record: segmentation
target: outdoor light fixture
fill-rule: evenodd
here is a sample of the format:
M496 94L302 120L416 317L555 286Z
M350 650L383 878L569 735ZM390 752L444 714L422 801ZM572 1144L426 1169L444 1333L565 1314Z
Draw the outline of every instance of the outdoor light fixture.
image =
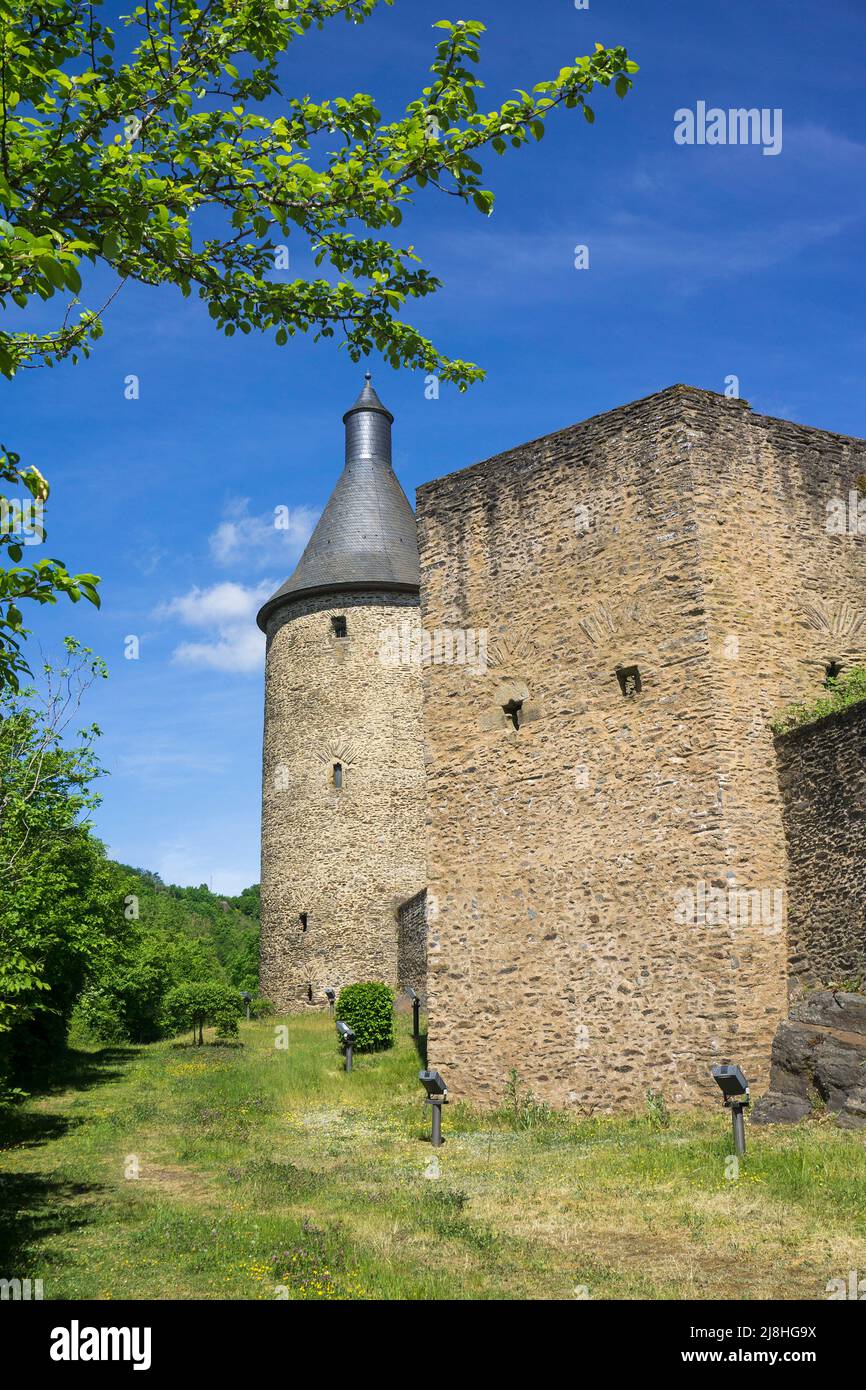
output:
M447 1088L439 1073L434 1070L422 1070L419 1074L419 1079L427 1093L427 1098L424 1103L431 1105L432 1117L432 1128L431 1141L433 1148L442 1146L441 1125L441 1106L447 1102Z
M333 1017L336 995L336 991L332 988L325 988L324 992L329 1004L329 1015Z
M750 1105L749 1087L745 1077L739 1067L733 1064L726 1063L712 1067L712 1074L723 1093L725 1106L731 1108L735 1151L738 1156L744 1156L745 1150L744 1109Z
M419 1036L419 1021L420 1001L419 997L412 987L407 987L405 991L407 997L411 1000L413 1009L413 1036L416 1040Z
M252 995L248 992L241 992L241 998L245 1004L246 1014L246 1020L250 1021L250 1008L252 999Z
M355 1040L355 1033L348 1025L341 1021L336 1022L336 1028L344 1049L345 1057L345 1072L352 1072L352 1063L353 1047Z

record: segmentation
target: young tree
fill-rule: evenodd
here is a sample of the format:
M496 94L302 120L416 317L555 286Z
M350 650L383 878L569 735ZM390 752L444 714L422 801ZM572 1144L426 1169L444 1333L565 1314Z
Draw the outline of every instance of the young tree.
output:
M237 1037L239 1018L242 1006L239 991L219 981L190 981L173 987L166 995L163 1004L163 1016L166 1027L176 1034L191 1026L193 1033L193 1042L203 1046L203 1027L210 1024L215 1026L218 1039Z
M101 662L67 638L68 664L58 671L45 667L47 690L41 700L30 690L0 706L0 1054L0 1072L15 1073L26 1060L32 1069L63 1044L69 1016L86 977L124 929L122 881L91 834L86 815L99 802L90 785L99 774L92 747L97 731L94 725L69 744L63 738L88 683L105 670Z

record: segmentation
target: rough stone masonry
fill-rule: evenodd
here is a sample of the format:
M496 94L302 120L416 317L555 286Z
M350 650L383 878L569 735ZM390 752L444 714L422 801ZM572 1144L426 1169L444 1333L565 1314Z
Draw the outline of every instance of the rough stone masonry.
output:
M773 1034L787 1010L786 852L770 718L790 703L819 694L829 669L863 658L866 552L863 537L828 532L827 504L850 494L866 472L866 442L753 414L745 402L678 385L420 487L417 506L423 623L489 630L487 674L444 664L423 669L428 814L426 843L429 943L429 1057L458 1095L494 1102L513 1066L538 1095L555 1104L604 1108L643 1103L647 1089L662 1090L675 1105L716 1101L709 1067L724 1056L737 1060L757 1090L767 1084Z

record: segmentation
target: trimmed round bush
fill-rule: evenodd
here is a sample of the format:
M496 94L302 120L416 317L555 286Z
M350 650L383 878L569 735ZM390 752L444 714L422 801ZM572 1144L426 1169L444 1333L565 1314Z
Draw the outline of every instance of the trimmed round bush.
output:
M355 1051L375 1051L391 1047L394 1041L393 990L383 982L362 982L345 987L339 994L336 1006L336 1020L346 1023L355 1033Z

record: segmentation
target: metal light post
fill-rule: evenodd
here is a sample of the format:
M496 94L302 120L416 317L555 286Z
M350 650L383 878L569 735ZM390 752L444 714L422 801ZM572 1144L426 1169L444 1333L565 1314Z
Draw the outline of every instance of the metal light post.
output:
M252 997L250 993L246 992L242 992L241 997L245 1005L246 1015L246 1021L250 1021L250 1010Z
M745 1138L744 1111L750 1104L749 1087L745 1077L739 1067L733 1064L726 1063L712 1067L712 1074L723 1093L725 1107L731 1109L735 1154L740 1157L745 1155Z
M428 1096L424 1103L431 1105L432 1123L431 1143L433 1147L440 1147L443 1143L441 1131L441 1117L442 1105L447 1103L447 1088L439 1073L434 1070L422 1070L419 1074L419 1080L424 1086Z
M324 991L326 997L328 1001L329 1009L329 1016L333 1017L336 997L336 991L332 988L326 988Z
M411 987L407 987L405 993L411 1001L413 1010L413 1038L418 1039L420 1035L419 1015L420 1013L420 999L416 992Z
M352 1065L353 1047L355 1040L355 1033L348 1025L341 1021L337 1021L336 1028L344 1047L345 1063L344 1068L346 1072L352 1072Z

